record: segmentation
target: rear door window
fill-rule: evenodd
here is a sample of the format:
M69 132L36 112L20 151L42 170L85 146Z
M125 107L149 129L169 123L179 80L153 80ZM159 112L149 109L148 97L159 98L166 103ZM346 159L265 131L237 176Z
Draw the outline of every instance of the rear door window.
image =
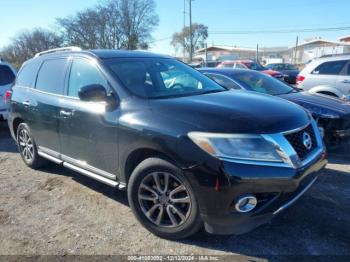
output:
M41 67L37 78L36 85L36 89L46 92L54 94L63 94L64 86L64 81L66 72L67 64L67 59L61 58L63 59L52 59L44 61Z
M0 85L6 85L10 84L14 81L15 77L15 75L12 70L11 70L9 66L5 65L0 65Z
M342 61L338 61L326 62L320 65L315 69L314 69L312 73L314 74L325 75L339 75L342 70L347 62L346 60L340 60Z

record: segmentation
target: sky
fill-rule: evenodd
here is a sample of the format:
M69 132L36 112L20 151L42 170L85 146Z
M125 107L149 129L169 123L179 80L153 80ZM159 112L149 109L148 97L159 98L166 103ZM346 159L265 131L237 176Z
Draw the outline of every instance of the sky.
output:
M192 5L193 22L202 23L209 27L209 37L207 41L208 45L226 45L253 48L258 44L262 47L289 46L295 45L297 35L300 43L306 38L319 37L335 41L339 36L350 35L350 30L338 31L300 32L304 29L350 27L349 11L350 7L350 0L295 0L291 1L275 0L193 0ZM76 12L95 5L102 0L62 0L58 1L26 0L0 0L0 48L9 43L12 38L19 32L36 27L54 28L56 18L74 15ZM174 49L170 44L172 34L181 30L184 24L184 0L155 0L157 6L156 11L159 16L159 25L153 33L154 41L151 46L151 50L160 53L174 54ZM292 30L299 31L280 34L261 32L261 31ZM235 34L213 34L212 31L235 31ZM237 34L237 31L254 31L254 33L244 34ZM187 26L189 22L187 13L186 22Z

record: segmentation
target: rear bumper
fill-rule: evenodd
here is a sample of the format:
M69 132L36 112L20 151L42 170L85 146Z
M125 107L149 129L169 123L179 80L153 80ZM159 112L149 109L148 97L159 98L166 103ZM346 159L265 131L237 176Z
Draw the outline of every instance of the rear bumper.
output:
M206 192L198 197L202 218L204 222L206 231L215 234L242 234L252 230L260 225L264 224L296 202L313 185L327 163L325 152L322 152L314 161L307 166L297 169L289 169L276 167L242 166L232 163L224 163L224 171L229 177L229 183L221 187L219 191L214 190ZM240 213L235 210L235 204L237 199L244 194L252 194L258 198L258 206L252 211L248 213ZM257 174L262 176L257 179Z

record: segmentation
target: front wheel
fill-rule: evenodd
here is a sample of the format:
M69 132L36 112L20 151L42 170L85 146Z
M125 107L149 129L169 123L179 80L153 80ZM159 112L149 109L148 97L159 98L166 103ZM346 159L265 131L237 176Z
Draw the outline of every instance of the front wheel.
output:
M140 163L133 172L130 178L128 188L128 199L133 212L140 223L155 235L168 239L182 239L194 234L201 228L202 224L199 212L199 208L191 186L186 178L178 167L167 161L157 158L149 158Z

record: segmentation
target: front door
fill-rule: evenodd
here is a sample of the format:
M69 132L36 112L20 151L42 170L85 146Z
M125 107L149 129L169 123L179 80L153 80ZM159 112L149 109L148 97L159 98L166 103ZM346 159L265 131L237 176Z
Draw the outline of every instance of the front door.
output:
M98 84L102 85L107 88L108 84L106 79L96 65L95 60L91 60L84 58L73 58L68 80L66 94L61 102L59 131L60 131L61 150L62 158L65 161L90 171L110 178L114 178L117 170L118 153L117 140L118 136L117 121L118 112L106 112L104 104L95 102L87 102L79 100L78 95L80 88L87 85Z
M342 94L350 98L350 60L345 66L338 77L337 82L337 89L340 90L341 90Z

